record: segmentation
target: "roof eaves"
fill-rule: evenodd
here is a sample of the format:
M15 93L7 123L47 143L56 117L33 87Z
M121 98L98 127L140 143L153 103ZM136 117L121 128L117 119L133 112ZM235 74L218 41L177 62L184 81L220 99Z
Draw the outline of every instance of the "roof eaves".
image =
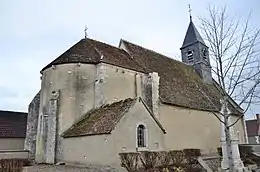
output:
M172 103L165 101L160 98L161 102L166 105L170 105L182 108L185 108L193 110L198 110L208 112L219 112L219 111L215 109L203 108L192 108L188 106L181 105Z
M229 94L227 94L228 98L228 102L237 110L242 114L244 113L244 109L237 104ZM213 83L214 85L220 92L223 91L222 89L217 82L217 80L216 82L213 78Z
M195 44L199 42L200 43L207 47L208 47L205 43L198 40L196 40L196 41L182 45L183 46L179 49L181 50L187 47Z
M4 110L0 110L0 114L1 116L2 114L1 113L5 113L6 115L6 113L15 115L19 114L20 115L28 115L28 113L26 112L14 111Z
M84 134L72 135L64 136L62 135L63 138L71 138L80 137L89 136L102 135L108 135L112 133L110 132L105 132L101 133L89 134Z

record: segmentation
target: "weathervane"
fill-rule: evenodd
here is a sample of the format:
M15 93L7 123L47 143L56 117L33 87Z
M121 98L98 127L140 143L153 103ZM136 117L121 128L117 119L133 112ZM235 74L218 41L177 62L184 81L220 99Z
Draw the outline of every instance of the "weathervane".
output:
M191 12L192 12L191 6L192 5L188 4L189 10L188 10L190 17L190 21L192 21L192 16Z
M88 29L85 25L84 33L85 31L85 38L87 38L88 34L87 36L87 31Z

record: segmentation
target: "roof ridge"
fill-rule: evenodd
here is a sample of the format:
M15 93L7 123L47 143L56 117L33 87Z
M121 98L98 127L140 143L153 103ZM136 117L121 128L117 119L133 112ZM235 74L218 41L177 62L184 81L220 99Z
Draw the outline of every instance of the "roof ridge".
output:
M102 60L104 56L98 49L98 48L91 43L91 41L90 42L90 44L94 49L100 57L99 61L103 61ZM88 39L90 38L85 38ZM89 40L93 40L91 39Z
M155 53L166 58L170 60L172 60L176 62L190 67L191 66L178 60L170 57L161 53L155 51L148 48L147 48L135 43L127 41L128 40L121 39L122 41L133 45L136 46L137 46L147 51L149 51L153 53Z
M90 38L86 38L88 39L92 41L93 41L104 44L113 48L115 48L121 51L124 51L122 49L114 45L109 44L105 42L94 39Z

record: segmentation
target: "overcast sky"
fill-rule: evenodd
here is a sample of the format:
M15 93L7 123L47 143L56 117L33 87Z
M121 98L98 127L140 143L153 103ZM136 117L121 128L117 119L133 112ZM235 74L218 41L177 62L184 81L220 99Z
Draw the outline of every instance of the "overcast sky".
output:
M259 0L175 0L73 0L46 0L42 1L32 0L0 0L0 63L0 109L7 110L27 111L28 105L34 96L40 88L40 70L46 65L74 44L84 37L84 29L85 25L89 28L88 33L89 37L113 45L118 46L120 38L136 43L142 46L172 57L179 60L180 49L189 22L188 5L190 2L192 9L193 21L198 27L199 23L198 16L203 16L207 15L206 9L209 4L222 5L226 5L229 15L239 17L243 19L247 17L250 11L252 12L251 25L260 28L260 12L259 8L260 4ZM257 108L253 108L249 113L248 118L257 112Z

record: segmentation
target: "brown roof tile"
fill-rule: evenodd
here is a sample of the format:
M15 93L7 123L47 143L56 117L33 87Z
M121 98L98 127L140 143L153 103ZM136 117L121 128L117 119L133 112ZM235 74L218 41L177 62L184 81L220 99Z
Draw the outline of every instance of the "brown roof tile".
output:
M87 135L109 134L109 133L113 130L117 123L121 118L130 108L135 103L136 99L129 99L131 98L124 100L107 105L101 107L97 109L92 110L85 115L81 120L73 125L73 126L63 133L63 137L88 136Z
M41 72L50 67L53 65L63 64L70 63L91 63L96 64L102 62L118 66L132 69L138 71L144 72L145 71L141 68L143 67L137 63L123 50L113 46L92 39L86 38L88 39L83 39L81 40L70 48L64 53L57 58L49 64L43 68Z
M1 137L4 138L8 137L15 138L24 138L26 134L27 117L27 113L16 112L6 111L0 111L0 139Z
M220 109L220 105L219 101L220 93L214 84L209 84L203 83L203 81L192 67L183 63L170 58L150 50L144 48L126 41L123 41L129 51L130 55L140 64L147 70L150 72L154 71L159 73L160 79L160 84L159 91L162 102L191 108L195 109L206 110L216 110L215 105ZM204 95L208 95L213 103L212 105L209 101Z

